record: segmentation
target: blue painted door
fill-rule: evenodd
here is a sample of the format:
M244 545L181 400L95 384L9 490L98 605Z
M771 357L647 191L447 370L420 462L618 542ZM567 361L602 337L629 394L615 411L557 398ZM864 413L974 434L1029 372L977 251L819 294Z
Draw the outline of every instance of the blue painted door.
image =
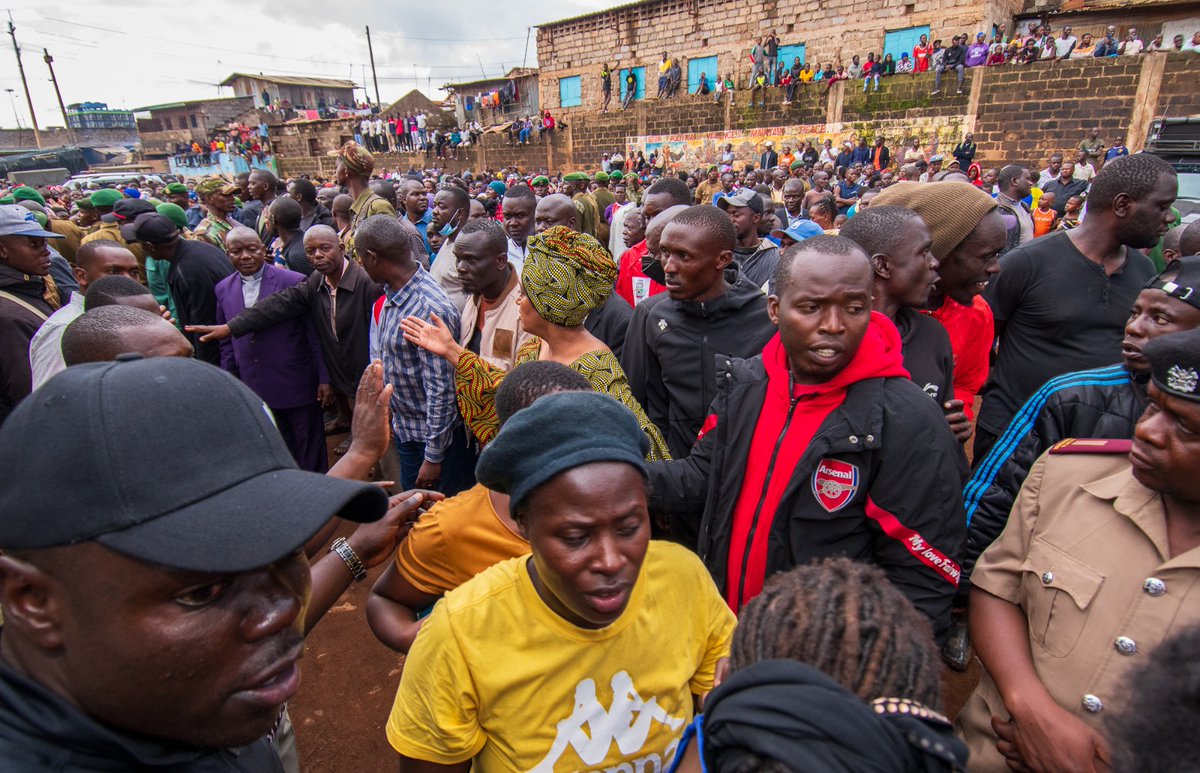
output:
M718 63L718 57L715 55L707 57L690 59L688 63L688 82L687 87L688 93L695 94L698 88L701 73L705 73L710 90L714 88L718 77L717 71Z
M931 27L927 26L914 27L886 32L885 37L883 55L891 54L895 60L899 60L901 52L908 52L911 59L913 48L919 43L919 39L922 34L929 36Z
M636 81L635 99L642 100L645 98L645 66L632 68ZM630 70L627 68L619 70L620 95L623 99L626 90L625 79Z

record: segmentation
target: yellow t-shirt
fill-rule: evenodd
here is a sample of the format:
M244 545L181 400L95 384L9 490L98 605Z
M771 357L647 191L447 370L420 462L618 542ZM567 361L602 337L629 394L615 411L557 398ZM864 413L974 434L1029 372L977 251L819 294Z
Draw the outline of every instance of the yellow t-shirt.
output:
M432 595L441 595L461 585L479 573L499 562L529 553L529 544L502 521L492 505L488 490L480 483L455 496L437 503L419 518L408 535L400 544L395 557L397 570L416 589Z
M609 769L664 770L669 765L684 729L693 718L693 697L710 691L717 659L727 656L735 620L698 557L678 544L652 541L626 610L614 624L595 630L576 627L549 609L532 586L524 556L497 564L445 596L437 605L420 632L407 659L386 732L392 747L405 756L446 765L474 759L474 773L577 771Z

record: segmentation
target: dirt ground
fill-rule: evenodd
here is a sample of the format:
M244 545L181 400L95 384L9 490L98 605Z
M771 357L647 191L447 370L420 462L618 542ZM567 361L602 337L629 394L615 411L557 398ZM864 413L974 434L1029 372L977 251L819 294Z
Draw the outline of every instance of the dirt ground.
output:
M381 574L386 564L371 570L367 579L350 587L308 637L301 665L302 684L288 711L296 730L302 770L306 773L372 773L397 770L397 759L386 739L384 729L400 677L404 657L381 645L368 628L365 615L366 602L375 579ZM973 659L967 672L961 674L945 668L943 679L944 709L952 718L963 705L979 678L979 662ZM344 436L330 437L330 451Z

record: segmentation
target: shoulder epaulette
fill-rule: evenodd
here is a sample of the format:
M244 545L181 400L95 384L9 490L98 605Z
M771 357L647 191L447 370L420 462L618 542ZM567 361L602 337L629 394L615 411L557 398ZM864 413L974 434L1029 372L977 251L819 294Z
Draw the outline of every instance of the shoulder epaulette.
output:
M1132 440L1127 439L1079 439L1069 438L1058 442L1051 447L1049 453L1054 454L1126 454L1130 452Z

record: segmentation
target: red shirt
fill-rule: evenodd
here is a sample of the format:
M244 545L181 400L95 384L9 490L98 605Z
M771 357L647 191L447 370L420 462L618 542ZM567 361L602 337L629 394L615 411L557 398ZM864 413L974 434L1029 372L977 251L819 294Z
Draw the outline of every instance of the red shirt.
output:
M616 292L632 305L651 296L665 291L666 287L654 281L645 275L642 269L642 261L648 252L648 245L644 239L624 252L619 260L619 273L616 285ZM639 292L635 294L635 283Z
M989 357L994 339L994 325L993 312L982 296L975 296L971 306L962 305L945 295L941 308L928 312L946 328L951 343L954 360L954 398L963 401L965 414L970 418L974 418L974 400L987 378L989 370Z

